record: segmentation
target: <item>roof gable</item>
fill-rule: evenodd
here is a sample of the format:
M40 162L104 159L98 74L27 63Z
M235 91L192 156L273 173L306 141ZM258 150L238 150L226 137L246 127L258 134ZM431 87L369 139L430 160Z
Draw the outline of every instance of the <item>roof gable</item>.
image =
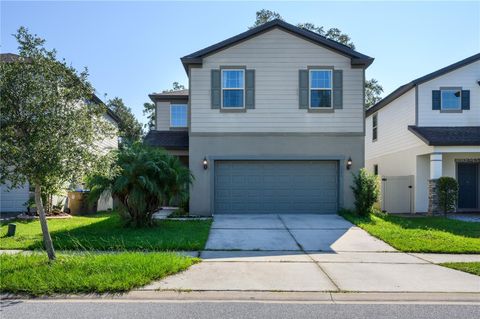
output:
M366 68L372 63L374 59L358 52L345 45L329 39L314 32L292 25L281 20L274 20L225 40L188 55L181 58L181 59L186 71L189 65L201 65L204 57L234 45L268 31L274 28L278 28L321 46L325 47L350 58L352 67Z
M414 87L438 77L480 60L480 53L479 53L465 59L423 76L401 86L370 108L366 112L367 117L378 111L385 106L391 102L407 92Z

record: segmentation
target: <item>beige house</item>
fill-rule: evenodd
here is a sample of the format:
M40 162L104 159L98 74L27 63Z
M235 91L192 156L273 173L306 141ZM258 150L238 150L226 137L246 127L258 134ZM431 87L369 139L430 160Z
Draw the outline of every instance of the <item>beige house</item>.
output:
M351 189L352 173L364 166L364 84L365 70L374 60L348 47L312 32L279 20L275 20L181 58L189 79L190 91L149 95L157 106L156 128L149 132L145 140L147 144L164 147L174 154L184 157L195 177L190 193L190 213L195 215L267 213L309 213L322 214L335 213L342 207L352 207L354 199Z

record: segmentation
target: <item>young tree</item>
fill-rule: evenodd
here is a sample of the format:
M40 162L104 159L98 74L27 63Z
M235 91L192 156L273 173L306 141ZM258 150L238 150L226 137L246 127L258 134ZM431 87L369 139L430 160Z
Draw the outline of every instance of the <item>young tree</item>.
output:
M118 116L120 120L119 127L119 134L121 142L121 147L125 144L137 142L141 139L143 134L142 125L135 117L132 112L130 108L126 106L122 99L118 97L114 97L114 98L107 101L107 106Z
M46 41L30 33L22 26L14 36L19 44L19 56L12 61L0 63L0 111L1 115L0 144L0 183L10 182L12 188L29 182L35 189L35 201L40 220L44 243L49 259L54 261L55 253L49 232L42 200L42 192L54 184L79 181L96 160L98 150L95 141L113 133L113 127L102 118L106 110L104 106L91 102L94 90L88 80L88 70L78 72L64 61L57 61L55 50L49 51L43 47Z
M184 90L186 89L184 85L180 84L178 83L180 82L173 82L172 84L172 88L170 89L163 90L162 93L168 93L177 91Z
M309 22L296 24L298 27L317 33L331 40L341 43L355 50L355 46L350 37L337 28L331 28L325 31L323 26L318 26ZM381 94L383 89L376 79L373 79L365 81L365 105L367 109L372 106L381 99ZM284 20L278 12L262 9L256 12L256 19L253 25L249 29L256 27L273 20L277 19Z

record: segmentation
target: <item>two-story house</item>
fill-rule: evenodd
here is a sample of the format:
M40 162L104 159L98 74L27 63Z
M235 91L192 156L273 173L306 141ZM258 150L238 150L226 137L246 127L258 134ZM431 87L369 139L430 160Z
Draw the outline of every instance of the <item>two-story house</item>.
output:
M435 195L436 180L440 177L447 176L456 178L459 184L458 210L480 210L480 201L480 54L468 58L412 81L400 87L371 108L366 111L366 167L383 177L383 209L394 213L438 211L438 201Z
M364 89L365 69L373 62L372 58L355 51L348 47L309 31L279 20L275 20L181 58L189 79L189 91L149 95L157 106L156 130L150 131L145 143L164 147L174 154L185 157L195 178L190 191L190 213L196 215L266 213L336 213L340 207L353 207L354 197L351 190L352 174L364 166Z

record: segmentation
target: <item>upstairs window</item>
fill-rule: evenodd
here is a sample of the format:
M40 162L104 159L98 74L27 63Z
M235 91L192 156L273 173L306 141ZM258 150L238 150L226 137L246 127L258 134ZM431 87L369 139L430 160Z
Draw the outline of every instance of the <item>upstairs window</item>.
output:
M223 69L222 72L222 108L244 108L245 78L245 73L243 69Z
M310 108L332 108L332 70L310 70L309 75L309 84L310 90L309 94L310 98Z
M374 114L372 117L372 141L376 141L377 140L378 130L378 121L377 114Z
M441 110L461 110L462 108L462 99L461 97L462 93L461 89L442 89L441 92Z
M187 127L187 115L188 105L186 104L171 104L170 107L170 127L175 128L183 128Z

